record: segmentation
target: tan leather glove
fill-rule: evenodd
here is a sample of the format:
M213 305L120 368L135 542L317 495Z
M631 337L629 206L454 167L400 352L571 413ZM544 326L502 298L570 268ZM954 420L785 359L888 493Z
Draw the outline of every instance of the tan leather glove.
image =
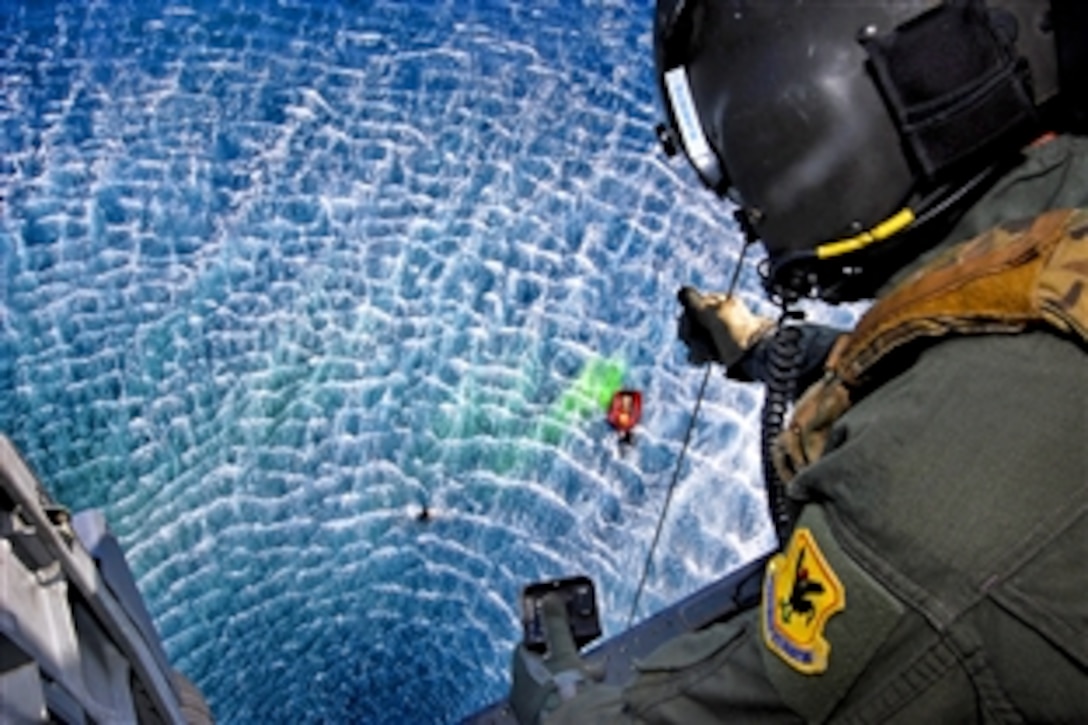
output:
M753 314L739 297L713 293L703 293L691 287L683 287L679 293L679 299L685 310L679 321L679 338L689 347L689 360L694 364L702 364L711 361L718 362L728 367L739 361L746 352L775 327L774 320Z

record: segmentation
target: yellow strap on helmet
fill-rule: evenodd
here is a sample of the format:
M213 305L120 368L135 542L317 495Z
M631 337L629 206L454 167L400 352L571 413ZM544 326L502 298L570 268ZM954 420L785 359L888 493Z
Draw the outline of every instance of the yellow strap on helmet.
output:
M904 208L892 216L870 229L855 236L822 245L816 248L815 252L818 259L828 259L860 250L869 245L886 239L902 231L913 223L916 219L915 214L910 208Z

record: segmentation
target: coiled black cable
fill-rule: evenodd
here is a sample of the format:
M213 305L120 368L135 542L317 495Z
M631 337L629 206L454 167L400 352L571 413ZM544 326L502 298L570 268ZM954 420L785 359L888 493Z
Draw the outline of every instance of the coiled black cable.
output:
M799 506L787 496L785 483L778 474L773 461L773 444L785 426L789 409L796 397L798 381L803 361L803 351L801 345L802 332L797 323L804 317L802 312L790 310L788 305L784 305L782 315L769 346L765 399L761 415L761 446L764 480L770 517L776 533L780 547L784 548L792 532Z

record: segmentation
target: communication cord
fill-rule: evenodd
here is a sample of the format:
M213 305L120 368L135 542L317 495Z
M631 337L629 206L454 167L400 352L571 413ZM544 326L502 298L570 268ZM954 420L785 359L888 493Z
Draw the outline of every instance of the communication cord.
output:
M784 548L792 531L798 513L796 505L786 496L786 486L776 470L773 460L773 447L775 440L783 430L790 407L796 396L797 380L802 363L801 328L795 323L803 317L803 313L791 310L784 304L782 316L770 344L768 358L768 376L764 404L761 414L761 443L762 463L769 513L780 547Z

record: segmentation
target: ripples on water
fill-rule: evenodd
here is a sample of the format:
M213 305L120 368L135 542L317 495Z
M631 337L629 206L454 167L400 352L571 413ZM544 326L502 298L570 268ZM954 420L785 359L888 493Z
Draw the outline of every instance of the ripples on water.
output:
M674 340L675 292L680 284L725 285L737 245L728 211L699 190L686 170L667 165L655 146L649 7L619 2L271 2L4 2L0 14L0 421L56 496L74 508L103 507L124 544L172 659L204 689L221 722L450 722L505 693L509 652L518 636L515 602L520 586L535 578L586 573L597 579L609 634L623 626L701 379ZM696 588L769 544L754 461L756 394L713 378L643 604L647 611ZM577 382L596 368L644 391L646 410L635 450L621 458L599 411ZM437 515L425 525L412 518L425 501Z

